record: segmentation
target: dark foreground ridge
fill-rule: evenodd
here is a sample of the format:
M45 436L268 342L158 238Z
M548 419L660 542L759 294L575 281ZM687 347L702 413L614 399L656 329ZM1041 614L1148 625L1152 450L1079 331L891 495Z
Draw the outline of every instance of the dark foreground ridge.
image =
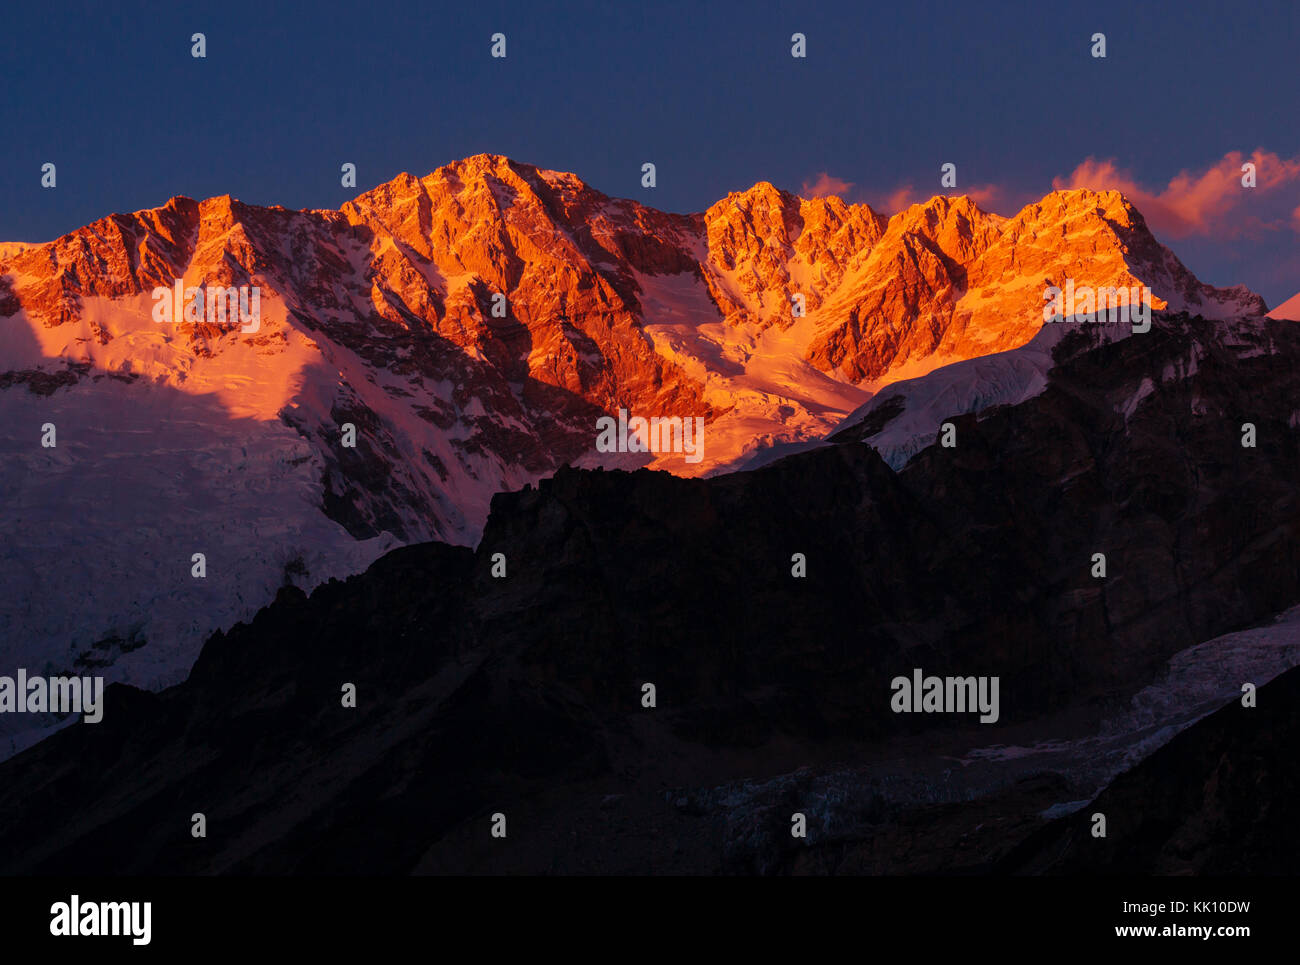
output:
M1300 848L1300 831L1294 818L1300 805L1300 772L1295 765L1295 749L1300 739L1300 671L1297 667L1259 689L1257 707L1249 709L1233 702L1183 732L1132 770L1118 777L1082 814L1122 815L1120 823L1109 823L1104 841L1091 836L1088 822L1077 817L1058 820L1031 837L1002 863L1000 871L1024 874L1120 874L1295 875Z
M1172 316L1147 334L1096 347L1083 332L1062 345L1048 391L1019 405L956 418L958 446L925 450L897 475L872 450L853 440L788 458L760 470L696 481L655 473L561 471L537 488L498 496L478 551L430 543L393 551L361 575L305 594L288 588L251 623L211 637L187 682L159 694L111 686L102 724L75 724L0 766L0 873L813 872L929 873L993 871L1034 834L1072 834L1046 824L1042 810L1092 792L1052 773L951 798L892 798L871 775L889 757L940 759L1013 731L1047 741L1069 720L1097 722L1144 685L1175 651L1259 622L1300 601L1298 534L1300 327L1272 321L1232 327ZM1152 794L1199 770L1205 739L1222 743L1218 782L1248 781L1268 760L1205 723L1105 793L1131 814ZM1001 677L998 723L980 726L973 716L891 713L891 679L913 672ZM1154 812L1092 853L1080 837L1055 864L1026 851L1013 865L1024 870L1162 870L1173 866ZM1271 847L1247 828L1259 813L1237 805L1222 811L1223 833L1179 854L1178 870L1247 869ZM807 814L807 840L789 834L794 811ZM1259 447L1242 448L1242 423L1256 424ZM1107 554L1107 578L1090 575L1095 552ZM496 812L508 819L506 839L489 834ZM791 576L794 553L807 556L807 578ZM206 816L207 837L191 837L192 814ZM641 706L645 682L656 685L657 707ZM357 708L342 707L342 687L356 685ZM506 578L491 575L496 553L505 554Z

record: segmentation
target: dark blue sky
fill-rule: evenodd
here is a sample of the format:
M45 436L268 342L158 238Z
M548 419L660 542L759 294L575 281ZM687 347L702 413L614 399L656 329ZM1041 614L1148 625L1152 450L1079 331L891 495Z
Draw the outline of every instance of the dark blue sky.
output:
M226 192L253 203L330 208L403 170L421 175L450 160L485 151L576 173L600 190L676 211L695 211L760 179L796 191L822 171L854 185L848 196L877 205L906 183L923 196L939 192L939 164L956 163L959 188L997 184L1005 201L986 205L1006 215L1090 157L1109 160L1156 193L1181 171L1202 172L1232 152L1263 148L1286 160L1300 156L1300 72L1296 71L1299 6L1293 2L1132 4L1128 3L923 3L635 3L390 3L325 1L313 4L209 3L181 12L164 3L9 4L0 38L0 240L45 241L106 214L160 205L176 193L202 198ZM1273 304L1300 289L1297 233L1285 225L1299 201L1292 182L1251 196L1252 216L1276 225L1229 239L1234 213L1185 238L1157 234L1211 284L1246 282ZM339 165L348 160L359 166L356 191L339 186ZM658 188L640 188L640 164L649 159L658 165ZM489 57L489 36L499 30L509 38L505 61ZM1107 59L1089 57L1089 37L1097 30L1107 34ZM807 34L808 58L790 57L790 34ZM58 187L40 188L40 166L58 164ZM190 57L190 35L206 33L207 59Z

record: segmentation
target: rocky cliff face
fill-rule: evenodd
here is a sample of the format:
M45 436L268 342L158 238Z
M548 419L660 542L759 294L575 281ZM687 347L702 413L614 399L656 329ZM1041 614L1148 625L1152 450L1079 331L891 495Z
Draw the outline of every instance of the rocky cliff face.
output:
M157 695L114 686L101 724L76 724L0 766L0 867L7 872L651 871L986 871L1045 823L1044 812L1082 796L1068 771L952 791L932 765L952 767L971 746L1078 737L1152 679L1172 654L1220 634L1256 624L1300 601L1300 504L1296 497L1300 330L1279 321L1226 325L1167 315L1149 333L1116 342L1063 341L1045 391L1017 405L957 417L957 448L928 447L897 473L856 440L819 448L758 470L698 480L657 473L564 469L537 487L497 496L477 551L430 543L390 552L362 575L305 594L289 587L251 622L210 638L186 683ZM939 674L999 675L1003 702L997 725L890 711L891 681L917 667ZM895 755L926 789L901 795L898 778L880 778ZM789 811L814 815L808 843L790 843ZM511 821L507 847L488 837L489 815L500 810ZM207 815L208 839L189 838L189 814ZM1257 424L1259 446L1241 447L1241 422ZM340 706L343 684L356 684L357 708ZM1107 577L1092 576L1095 552L1107 555ZM643 683L656 684L656 707L642 706ZM807 576L792 575L793 554L806 556ZM496 553L506 557L506 577L491 575Z
M946 363L1013 349L1028 342L1043 324L1044 288L1073 279L1076 286L1150 288L1153 307L1219 318L1263 314L1265 303L1245 288L1215 289L1198 282L1168 249L1155 242L1142 217L1118 192L1057 191L1007 220L983 213L967 198L935 198L891 218L887 232L857 278L838 293L829 315L845 319L828 325L809 347L809 354L823 370L840 367L849 377L884 384L893 370L917 374Z

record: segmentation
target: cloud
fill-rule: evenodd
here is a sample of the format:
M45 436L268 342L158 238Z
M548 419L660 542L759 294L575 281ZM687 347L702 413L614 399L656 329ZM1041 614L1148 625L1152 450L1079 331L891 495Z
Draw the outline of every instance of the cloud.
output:
M1248 156L1234 150L1201 172L1183 170L1158 191L1145 188L1129 173L1120 169L1114 160L1085 159L1068 177L1053 178L1054 189L1084 188L1119 191L1129 198L1156 231L1178 239L1198 235L1232 238L1258 235L1284 227L1287 220L1278 217L1275 199L1263 197L1283 189L1300 187L1300 157L1287 159L1259 148ZM1257 187L1244 187L1242 165L1248 162L1255 164ZM1291 212L1292 225L1300 229L1300 214Z
M975 186L964 192L980 207L985 210L990 210L991 206L999 203L1004 199L1005 191L1000 185L989 184Z
M983 184L964 189L951 189L930 194L918 193L911 182L898 187L881 201L879 210L890 215L900 212L914 204L923 202L940 193L951 196L968 195L977 206L986 211L991 211L994 205L1001 206L1009 194L1002 186L991 184Z
M887 214L893 214L903 210L920 200L910 183L899 187L884 199L881 210Z
M801 189L801 196L808 198L820 198L833 195L843 197L854 187L853 183L833 176L824 171L818 173L812 181L804 180Z

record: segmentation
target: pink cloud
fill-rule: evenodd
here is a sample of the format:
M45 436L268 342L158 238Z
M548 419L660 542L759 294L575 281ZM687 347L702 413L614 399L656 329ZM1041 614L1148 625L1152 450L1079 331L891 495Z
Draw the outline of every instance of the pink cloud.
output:
M1203 235L1226 237L1257 236L1265 231L1282 227L1284 222L1259 211L1261 196L1287 186L1300 185L1300 157L1285 160L1274 153L1258 149L1248 156L1236 151L1230 152L1220 161L1199 172L1183 170L1159 190L1151 190L1140 185L1132 175L1120 169L1113 160L1086 159L1067 177L1052 180L1055 189L1086 188L1097 190L1117 190L1126 195L1143 214L1155 230L1176 238ZM1247 162L1255 163L1257 185L1254 189L1242 186L1242 165ZM1292 221L1300 221L1293 211Z
M835 195L843 198L855 184L833 176L824 171L818 173L812 181L804 181L801 188L801 196L808 198L820 198Z
M882 206L882 211L887 214L893 214L903 210L922 199L917 196L913 186L909 183L898 188L884 199Z
M914 204L926 201L935 194L942 193L952 196L967 195L976 205L985 210L991 210L990 206L1003 200L1007 193L1002 186L991 184L977 185L964 190L955 189L931 194L919 194L910 182L898 187L881 201L880 211L891 215L904 210Z
M989 210L992 205L997 204L1003 200L1005 193L1003 187L992 184L985 184L976 186L964 192L980 207L985 210Z

